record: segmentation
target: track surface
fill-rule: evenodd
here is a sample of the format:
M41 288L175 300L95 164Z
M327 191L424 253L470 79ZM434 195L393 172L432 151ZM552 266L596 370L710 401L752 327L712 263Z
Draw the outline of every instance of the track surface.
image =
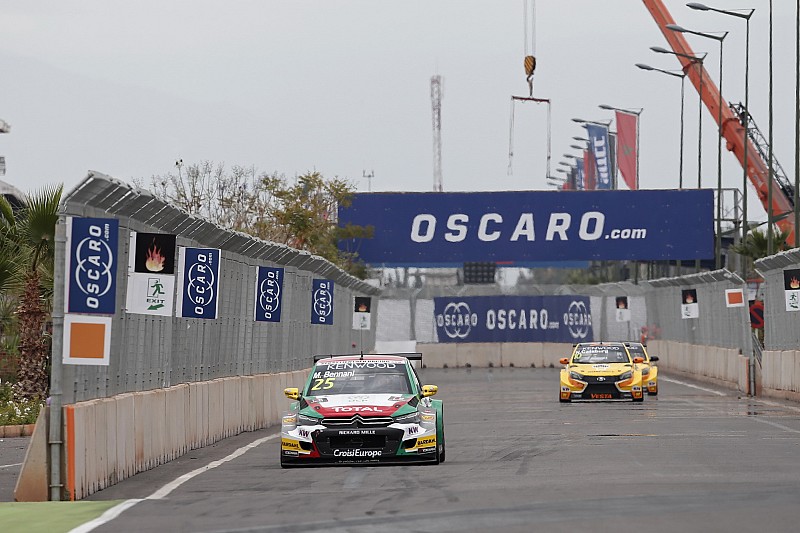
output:
M423 369L422 382L439 385L439 397L445 401L447 462L439 466L333 467L282 470L278 465L278 442L275 438L222 465L191 479L160 500L144 500L94 531L305 531L345 532L434 531L636 531L797 531L800 502L800 408L794 405L743 398L732 392L682 380L663 380L658 398L648 397L643 404L616 402L558 404L558 369ZM95 494L91 499L144 498L174 479L273 431L242 434Z

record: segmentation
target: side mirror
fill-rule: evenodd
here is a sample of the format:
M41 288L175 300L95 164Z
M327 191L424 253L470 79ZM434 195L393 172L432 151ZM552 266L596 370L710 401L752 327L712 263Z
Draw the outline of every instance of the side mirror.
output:
M657 356L651 356L650 359L651 362L655 362L659 360L659 357Z
M295 387L291 387L289 388L285 388L284 391L284 395L288 398L292 400L299 400L301 395L300 394L299 389Z
M562 358L559 360L560 364L565 365L569 364L569 358Z
M435 385L424 385L423 387L422 385L421 396L424 397L429 397L435 395L438 391L438 387Z
M639 364L644 362L644 359L641 357L634 357L633 361L635 364Z

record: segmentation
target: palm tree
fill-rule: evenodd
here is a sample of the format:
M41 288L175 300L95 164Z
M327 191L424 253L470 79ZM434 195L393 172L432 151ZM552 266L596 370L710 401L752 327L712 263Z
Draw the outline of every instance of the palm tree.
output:
M752 270L752 264L754 261L768 256L768 231L755 228L747 234L745 241L732 247L733 251L749 259L749 265L748 270ZM786 242L790 234L790 230L782 230L777 226L773 225L773 241L776 248L776 252L785 250L789 248Z
M55 230L58 219L58 209L63 186L54 187L47 187L29 196L22 210L18 213L14 232L8 232L7 245L15 247L16 276L21 279L17 310L17 319L19 334L19 363L15 391L20 396L30 398L45 398L49 383L48 373L49 335L46 329L46 323L52 307L52 296L53 262L55 243Z

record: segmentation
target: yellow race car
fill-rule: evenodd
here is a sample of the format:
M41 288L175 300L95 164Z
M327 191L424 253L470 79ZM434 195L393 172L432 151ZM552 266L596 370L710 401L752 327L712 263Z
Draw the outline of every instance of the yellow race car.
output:
M641 369L642 377L642 387L648 395L655 396L658 394L658 367L651 363L658 361L658 356L650 356L647 351L646 345L639 342L626 342L625 344L628 350L633 357L639 357L643 358L643 362L637 366Z
M565 366L560 373L560 402L568 402L575 400L595 400L630 399L635 402L643 402L642 373L638 367L643 361L642 357L632 355L623 342L591 342L576 344L571 357L559 360Z

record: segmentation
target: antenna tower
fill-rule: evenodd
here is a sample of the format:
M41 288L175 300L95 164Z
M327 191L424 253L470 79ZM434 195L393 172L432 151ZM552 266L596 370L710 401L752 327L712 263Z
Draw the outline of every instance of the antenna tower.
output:
M433 190L437 192L442 192L443 188L443 183L441 163L441 109L442 87L441 89L442 77L439 75L433 75L431 79L432 124L433 128L433 161L434 165L433 180Z

